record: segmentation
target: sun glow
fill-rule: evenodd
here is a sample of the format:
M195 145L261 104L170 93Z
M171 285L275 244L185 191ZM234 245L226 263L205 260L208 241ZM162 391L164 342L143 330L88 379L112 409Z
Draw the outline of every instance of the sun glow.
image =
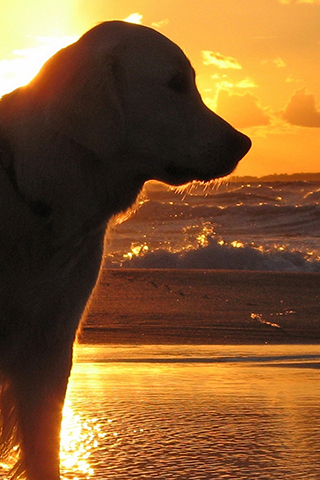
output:
M238 241L234 240L236 241L232 241L231 243L232 247L237 248L244 248L244 244L242 242Z
M134 243L131 244L131 250L123 255L123 258L131 260L133 257L137 256L141 256L148 252L149 248L148 245L134 242Z
M79 414L75 413L70 404L66 401L63 411L63 419L61 433L61 444L60 455L61 467L63 471L71 471L75 474L81 475L82 479L84 474L86 479L90 479L94 475L94 470L90 463L90 457L93 449L97 448L100 438L104 437L99 424L98 419L93 418L89 420L82 419ZM62 480L67 478L62 476Z
M142 15L137 12L132 14L131 14L126 18L123 20L130 23L141 24L142 24L143 15Z
M46 37L34 37L36 45L33 47L13 51L11 57L0 61L0 97L5 94L10 92L19 87L25 85L30 82L32 78L36 75L46 60L56 53L59 50L76 41L79 37L69 36L59 37L51 36Z

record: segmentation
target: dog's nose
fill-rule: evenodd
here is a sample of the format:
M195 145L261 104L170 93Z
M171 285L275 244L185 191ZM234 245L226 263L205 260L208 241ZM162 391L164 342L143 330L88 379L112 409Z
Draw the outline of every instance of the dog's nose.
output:
M231 157L238 161L244 157L250 149L252 144L252 143L249 137L240 132L236 131L236 133L228 143L228 148Z
M243 134L241 135L243 135L244 151L244 155L249 151L252 145L252 143L251 139L247 136Z
M236 167L239 161L244 157L251 147L251 142L250 138L240 132L236 130L235 129L225 137L224 146L224 160L221 164L221 171L219 171L219 176L224 176L230 174Z

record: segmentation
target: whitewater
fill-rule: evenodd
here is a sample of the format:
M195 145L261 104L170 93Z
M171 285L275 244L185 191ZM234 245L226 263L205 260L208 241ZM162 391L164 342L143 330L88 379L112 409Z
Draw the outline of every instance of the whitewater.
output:
M138 211L123 223L115 222L105 251L104 268L169 268L226 269L273 271L310 272L320 272L320 181L260 182L256 181L248 183L234 183L211 187L196 185L186 191L177 192L161 184L149 182L139 202Z

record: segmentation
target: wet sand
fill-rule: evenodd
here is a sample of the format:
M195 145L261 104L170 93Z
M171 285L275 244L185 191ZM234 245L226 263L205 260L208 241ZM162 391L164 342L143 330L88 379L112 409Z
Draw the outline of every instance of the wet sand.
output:
M320 343L320 274L200 270L108 269L101 272L100 281L91 301L79 339L81 343L162 344L207 344Z

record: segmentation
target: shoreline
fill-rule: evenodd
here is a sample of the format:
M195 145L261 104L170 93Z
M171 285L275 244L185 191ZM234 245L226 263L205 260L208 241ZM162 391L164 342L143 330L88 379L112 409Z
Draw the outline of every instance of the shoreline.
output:
M121 269L102 269L99 282L91 299L79 336L79 344L184 344L188 345L233 344L320 344L320 273L259 272L255 271L219 270Z

